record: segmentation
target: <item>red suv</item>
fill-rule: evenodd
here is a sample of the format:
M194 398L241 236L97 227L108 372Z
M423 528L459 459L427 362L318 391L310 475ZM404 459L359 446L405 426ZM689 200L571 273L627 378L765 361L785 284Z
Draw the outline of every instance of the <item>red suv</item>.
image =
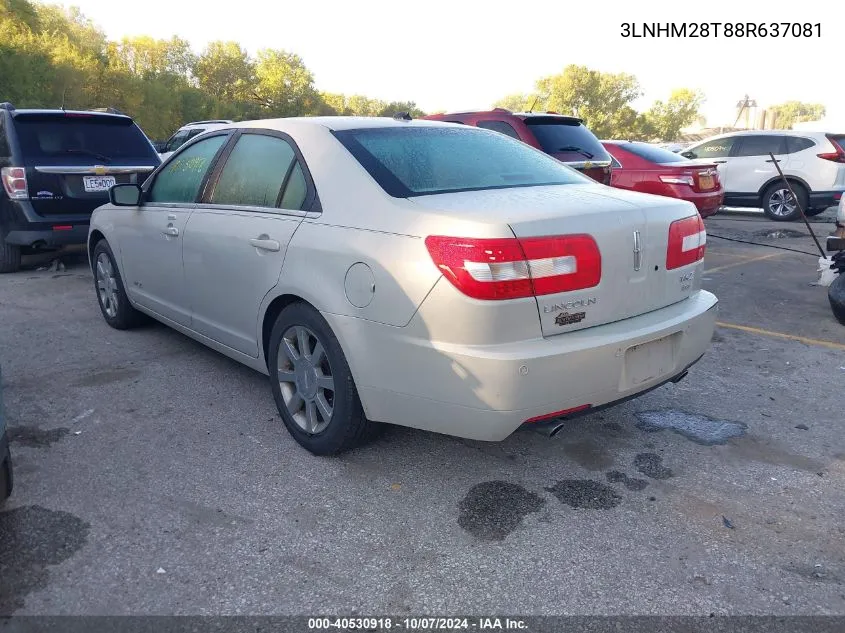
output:
M490 111L452 113L430 115L422 118L475 126L496 131L512 137L539 149L590 177L606 185L611 185L611 157L595 136L583 124L581 119L550 113L513 113L505 109L497 108Z

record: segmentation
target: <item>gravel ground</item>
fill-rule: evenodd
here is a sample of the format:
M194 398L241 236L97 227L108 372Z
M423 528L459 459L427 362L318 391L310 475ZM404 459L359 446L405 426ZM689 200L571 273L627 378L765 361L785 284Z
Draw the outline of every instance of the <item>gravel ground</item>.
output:
M338 458L315 458L298 447L286 433L275 410L266 378L158 324L127 333L107 328L97 309L90 274L80 257L66 256L66 270L38 270L43 258L18 274L0 276L0 348L17 490L0 514L0 614L392 614L415 613L620 614L845 614L845 456L843 398L838 388L845 379L845 329L833 320L824 289L813 286L817 256L803 224L775 224L758 217L721 215L707 220L710 237L705 286L721 299L720 323L710 351L685 380L604 412L570 422L553 440L525 431L493 445L392 427L377 443ZM720 236L807 251L808 255L732 242ZM827 235L829 212L812 225Z

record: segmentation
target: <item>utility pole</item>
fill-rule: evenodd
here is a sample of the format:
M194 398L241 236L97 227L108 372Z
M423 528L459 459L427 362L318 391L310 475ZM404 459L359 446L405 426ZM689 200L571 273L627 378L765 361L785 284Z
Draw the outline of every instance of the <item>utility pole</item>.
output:
M738 101L736 105L738 112L734 127L736 127L744 112L746 123L745 127L748 128L749 124L750 108L756 108L757 104L756 100L750 99L747 93L742 100Z

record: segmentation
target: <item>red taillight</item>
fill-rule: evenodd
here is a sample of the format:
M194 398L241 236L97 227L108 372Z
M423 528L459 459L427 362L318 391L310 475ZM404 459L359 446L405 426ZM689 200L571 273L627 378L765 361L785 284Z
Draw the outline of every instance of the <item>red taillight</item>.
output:
M706 243L706 231L700 215L696 215L680 220L675 221L670 225L666 265L668 271L697 262L704 258Z
M25 169L20 167L3 167L0 171L0 179L6 192L10 199L24 199L28 198L28 190Z
M831 152L829 153L822 153L817 155L818 157L823 159L841 163L845 163L845 153L835 152Z
M426 239L426 246L435 264L456 288L471 298L487 300L514 299L584 289L598 285L601 278L601 257L597 244L590 235L572 235L526 238L501 238L489 239L430 236Z
M586 404L575 407L531 418L525 421L525 424L534 423L551 419L559 418L589 409L593 406L590 404Z
M70 225L55 225L51 228L55 231L61 231L72 230L74 226Z

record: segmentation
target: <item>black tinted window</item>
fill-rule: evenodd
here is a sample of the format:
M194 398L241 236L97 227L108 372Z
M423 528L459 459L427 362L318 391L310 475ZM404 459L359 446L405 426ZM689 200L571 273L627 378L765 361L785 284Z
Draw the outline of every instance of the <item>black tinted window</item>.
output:
M295 158L294 150L289 143L277 137L253 134L245 134L240 138L229 156L216 185L210 201L215 204L225 204L270 207L276 207L282 186Z
M690 161L687 158L660 147L646 143L634 142L630 143L620 143L619 145L622 149L651 162L660 164L677 163L684 163Z
M519 136L515 129L508 123L501 121L479 121L476 125L479 127L496 131L519 140Z
M778 154L782 154L786 153L786 137L782 136L755 135L741 137L735 156L766 156L770 153Z
M177 149L189 139L190 130L180 130L173 135L167 142L164 149L164 152L172 152Z
M157 175L148 196L151 202L190 203L195 201L199 193L199 189L210 166L219 150L228 139L228 135L217 135L206 139L198 141L175 156L165 165Z
M553 158L501 134L494 134L467 126L455 127L406 127L372 128L338 131L334 134L387 193L395 197L402 197L459 191L590 182L588 178L578 174Z
M570 123L554 118L533 118L529 117L524 120L545 152L553 154L564 152L581 153L585 159L594 159L609 160L609 156L598 140L586 127L579 123ZM592 156L583 155L584 151Z
M75 165L84 164L106 164L131 161L142 161L141 164L158 164L159 159L147 138L131 119L122 117L110 117L82 114L17 115L14 122L25 160L29 163L49 161L55 163Z
M697 146L692 147L682 153L691 158L717 158L728 157L730 153L735 140L734 138L722 138L709 141Z
M9 158L11 153L6 136L5 124L4 119L4 113L0 112L0 159Z
M798 152L812 147L816 144L813 140L801 137L787 137L787 153L793 153Z

